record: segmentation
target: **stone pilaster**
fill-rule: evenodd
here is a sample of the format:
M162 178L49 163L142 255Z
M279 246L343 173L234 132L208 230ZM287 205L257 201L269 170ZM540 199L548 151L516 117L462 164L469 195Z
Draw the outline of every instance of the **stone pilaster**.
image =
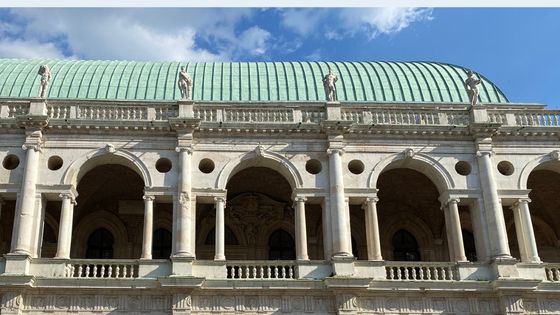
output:
M225 198L220 196L214 198L216 213L216 220L215 233L216 231L215 240L215 260L219 260L222 261L226 259L225 254L225 205L226 201Z
M294 202L295 214L295 221L296 243L296 260L309 260L308 254L307 243L306 219L305 208L305 203L307 199L304 197L296 197Z
M141 259L152 259L152 254L153 232L153 218L154 214L153 213L154 203L155 197L150 195L144 195L143 200L144 198L144 214L143 237L142 250Z
M365 222L367 242L368 256L368 260L373 261L379 261L383 260L381 250L379 228L378 220L377 207L378 197L368 197L362 206L363 209L365 209L365 216L366 224Z

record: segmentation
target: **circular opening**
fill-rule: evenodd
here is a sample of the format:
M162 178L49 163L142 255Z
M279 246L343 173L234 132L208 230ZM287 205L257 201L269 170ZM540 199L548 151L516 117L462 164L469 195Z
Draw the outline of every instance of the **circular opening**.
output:
M311 159L306 162L306 166L305 166L308 173L313 174L317 174L321 172L322 168L321 162L315 159Z
M204 159L202 159L199 164L199 170L202 172L207 174L212 172L214 170L215 166L214 162L210 159L206 158Z
M166 173L170 171L172 167L172 164L170 160L166 158L160 158L156 163L155 168L161 173Z
M456 172L461 175L466 176L470 174L472 169L471 166L468 162L464 161L460 161L456 163L455 168Z
M348 163L348 168L351 173L356 174L361 174L364 170L364 165L362 161L358 160L353 160Z
M512 175L514 172L514 167L512 163L508 161L502 161L500 162L499 162L497 167L499 172L504 175L507 176Z
M19 163L20 163L19 159L16 155L10 154L5 157L3 161L3 166L5 169L12 170L18 167Z
M54 155L56 156L51 156L48 160L47 165L50 170L56 170L60 169L63 165L63 160L61 157Z

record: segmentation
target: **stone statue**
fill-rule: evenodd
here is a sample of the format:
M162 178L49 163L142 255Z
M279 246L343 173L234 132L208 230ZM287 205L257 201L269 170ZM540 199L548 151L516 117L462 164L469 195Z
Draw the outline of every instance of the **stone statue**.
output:
M468 77L465 81L465 87L470 101L472 106L476 105L478 101L478 97L479 93L478 86L481 82L481 80L476 77L475 76L473 72L469 70L467 74L469 76Z
M40 88L39 89L39 95L37 95L41 98L45 98L47 91L48 85L51 78L51 76L48 65L41 65L37 74L41 76Z
M179 74L178 85L180 89L181 93L182 100L191 100L192 94L192 83L193 83L192 79L188 74L185 69L185 67L181 67L181 70Z
M330 68L329 67L329 72L323 79L323 83L326 95L326 98L328 102L333 102L337 101L336 88L335 84L338 79L332 72Z

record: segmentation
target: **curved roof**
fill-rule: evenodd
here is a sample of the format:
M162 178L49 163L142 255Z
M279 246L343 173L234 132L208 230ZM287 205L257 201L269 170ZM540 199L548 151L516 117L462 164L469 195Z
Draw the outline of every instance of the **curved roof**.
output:
M449 64L426 62L198 62L142 62L124 61L36 60L0 59L0 97L19 98L37 97L40 79L37 73L40 65L48 63L52 76L48 91L48 99L94 99L171 101L180 99L180 92L177 85L177 77L181 66L185 66L193 81L193 100L198 101L326 101L322 80L330 67L338 78L337 87L338 99L343 102L417 102L440 103L469 103L463 84L467 69ZM480 75L482 82L479 89L482 103L508 103L507 98L495 84Z

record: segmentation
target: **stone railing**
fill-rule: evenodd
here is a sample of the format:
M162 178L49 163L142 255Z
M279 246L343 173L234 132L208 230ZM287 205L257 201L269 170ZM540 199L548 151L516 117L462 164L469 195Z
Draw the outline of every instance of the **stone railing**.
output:
M296 279L296 263L292 261L229 261L226 263L227 277L229 279Z
M386 279L389 280L436 281L448 281L456 279L454 270L455 266L455 263L440 263L418 262L387 262L385 266L386 272Z
M560 282L560 264L547 264L545 268L545 270L546 276L548 281L555 282Z
M106 260L84 259L79 260L72 260L66 264L65 271L65 277L70 278L137 278L139 265L136 260Z
M550 127L556 127L560 126L560 111L553 111L550 110L546 111L521 111L515 113L515 121L516 125L521 126L527 126Z

